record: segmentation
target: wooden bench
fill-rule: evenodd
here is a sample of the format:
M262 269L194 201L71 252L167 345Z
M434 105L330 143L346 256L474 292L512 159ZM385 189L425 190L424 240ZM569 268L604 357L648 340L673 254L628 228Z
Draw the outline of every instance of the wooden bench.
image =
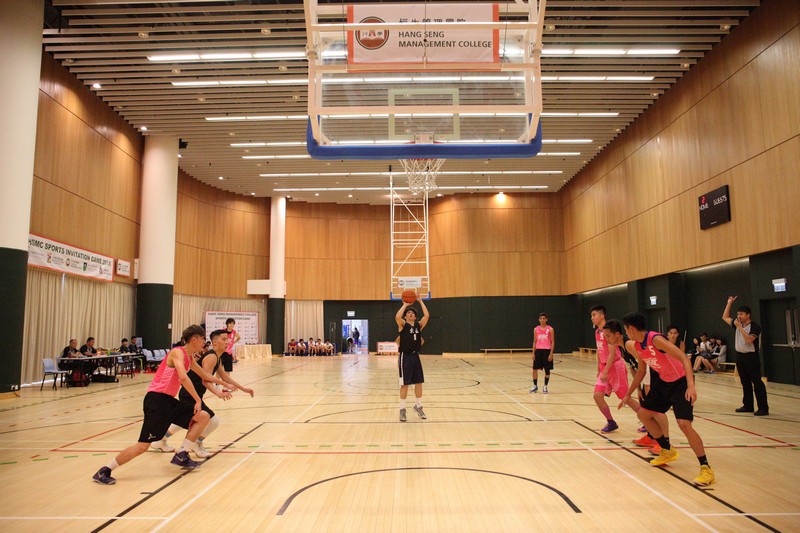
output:
M490 353L507 353L510 355L514 352L532 352L532 350L529 346L528 348L481 348L481 350L486 356Z
M592 355L596 355L597 350L596 348L580 347L579 349L579 353L581 354Z
M733 374L734 376L738 376L738 369L736 368L736 364L733 362L726 362L728 361L724 362L717 363L717 367L719 367L722 372L726 372L732 369L733 370Z

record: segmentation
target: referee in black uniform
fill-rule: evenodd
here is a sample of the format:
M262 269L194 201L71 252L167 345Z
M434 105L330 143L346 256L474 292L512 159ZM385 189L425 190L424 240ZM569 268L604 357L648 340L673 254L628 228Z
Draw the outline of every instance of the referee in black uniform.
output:
M425 419L427 418L422 405L422 385L424 381L424 376L419 354L423 341L421 334L429 319L429 313L423 301L418 297L424 316L417 321L417 311L410 307L410 303L404 303L397 313L395 319L399 329L399 357L398 362L400 393L400 422L406 422L406 400L409 386L413 384L416 402L413 408L420 418Z

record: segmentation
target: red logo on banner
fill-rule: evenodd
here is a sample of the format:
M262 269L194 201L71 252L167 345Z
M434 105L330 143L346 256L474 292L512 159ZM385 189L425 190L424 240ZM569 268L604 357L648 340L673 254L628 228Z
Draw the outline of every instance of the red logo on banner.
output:
M362 30L355 32L357 42L364 48L368 50L375 50L380 48L388 42L389 34L389 30L371 29L368 30ZM360 23L375 24L385 23L385 21L377 17L372 16L362 19Z

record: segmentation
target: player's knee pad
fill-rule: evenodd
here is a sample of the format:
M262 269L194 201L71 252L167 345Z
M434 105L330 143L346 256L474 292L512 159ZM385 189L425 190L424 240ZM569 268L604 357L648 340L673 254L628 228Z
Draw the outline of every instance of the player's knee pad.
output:
M209 423L203 431L201 435L204 438L213 432L219 425L219 418L216 414L210 421Z

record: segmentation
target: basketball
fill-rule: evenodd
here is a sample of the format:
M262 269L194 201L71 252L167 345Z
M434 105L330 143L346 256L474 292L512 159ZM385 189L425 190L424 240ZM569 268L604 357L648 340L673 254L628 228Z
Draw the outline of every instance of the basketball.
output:
M405 303L412 304L416 301L417 297L415 291L409 290L405 290L402 294L402 301Z

